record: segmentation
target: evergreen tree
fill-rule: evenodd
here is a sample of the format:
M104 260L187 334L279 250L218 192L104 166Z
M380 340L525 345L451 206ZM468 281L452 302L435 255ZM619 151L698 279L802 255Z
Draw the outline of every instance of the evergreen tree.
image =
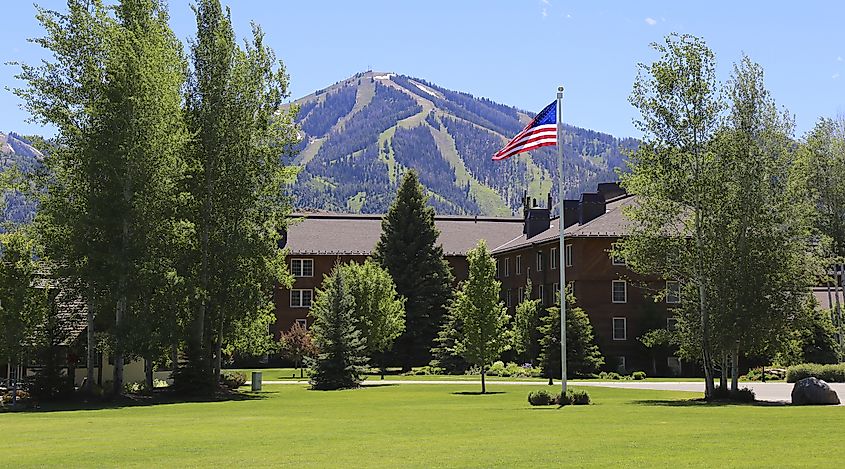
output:
M315 359L310 360L310 381L313 389L322 390L331 390L358 387L362 380L361 375L368 360L366 356L366 345L357 326L357 319L355 315L355 300L350 290L349 284L342 269L337 266L324 280L322 290L318 290L315 301L310 313L314 318L312 330L314 343L319 351Z
M395 199L382 223L382 233L374 252L374 260L387 270L395 281L397 293L405 298L406 324L405 331L399 338L394 349L398 359L406 371L413 365L427 363L435 332L451 296L452 273L443 256L443 250L437 241L439 233L434 224L434 210L426 205L426 196L415 172L411 169L404 176Z
M604 363L604 358L594 340L593 328L585 311L581 308L576 306L576 300L570 289L567 288L566 334L567 373L576 376L585 376L597 372ZM553 377L560 377L561 367L560 318L560 309L558 305L546 309L547 313L541 318L540 333L540 354L539 358L540 366L552 382ZM559 293L555 304L560 305Z
M442 369L447 374L463 374L469 366L467 362L455 349L457 341L462 332L462 324L450 309L443 315L441 327L434 341L435 345L431 350L432 359L429 366Z
M485 240L481 240L476 247L468 252L469 272L467 280L463 282L450 309L452 315L460 322L462 326L455 342L455 352L462 356L471 364L481 367L482 394L486 392L486 368L506 350L510 347L510 339L507 328L510 318L503 303L499 298L500 282L495 279L495 262L487 248Z

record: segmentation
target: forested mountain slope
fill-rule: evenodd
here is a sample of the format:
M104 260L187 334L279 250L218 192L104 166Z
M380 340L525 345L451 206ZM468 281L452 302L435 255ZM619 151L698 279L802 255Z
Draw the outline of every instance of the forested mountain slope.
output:
M550 190L557 201L557 171L555 147L547 147L500 162L491 162L491 156L527 124L534 114L468 94L449 90L423 80L395 74L370 71L356 75L296 101L303 139L294 162L303 167L292 191L297 209L381 213L387 210L402 172L409 168L418 170L421 181L429 192L431 204L442 214L508 215L519 210L523 190L542 201ZM565 197L576 197L581 192L595 189L595 183L616 180L615 168L624 166L624 150L636 147L635 139L618 139L610 135L570 126L565 126Z

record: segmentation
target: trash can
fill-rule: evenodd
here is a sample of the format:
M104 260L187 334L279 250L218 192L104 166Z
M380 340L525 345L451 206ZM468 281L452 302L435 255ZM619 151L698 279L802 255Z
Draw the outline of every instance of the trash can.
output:
M251 391L261 391L262 387L262 372L258 371L253 371L251 379Z

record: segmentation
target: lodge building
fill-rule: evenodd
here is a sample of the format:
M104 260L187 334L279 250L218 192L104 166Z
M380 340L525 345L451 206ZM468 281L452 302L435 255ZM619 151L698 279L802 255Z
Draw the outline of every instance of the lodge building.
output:
M622 210L636 200L614 183L599 184L596 192L581 194L579 200L564 200L565 258L565 281L572 286L578 305L587 312L601 351L610 367L626 372L641 370L663 374L680 374L682 370L678 358L664 354L655 360L637 339L648 330L660 327L673 327L671 307L680 301L680 284L655 277L641 276L628 269L624 260L612 257L610 251L613 243L625 236L628 224ZM496 261L498 279L502 284L502 297L512 317L516 306L523 297L527 279L531 279L532 288L531 297L540 299L545 306L553 305L559 285L559 217L551 217L551 196L543 207L525 198L522 217L435 216L435 222L445 257L452 269L456 284L468 277L467 252L484 238ZM275 326L278 334L298 322L307 327L310 320L308 314L316 289L337 262L362 261L371 255L380 236L382 216L329 213L294 214L296 219L287 229L282 243L288 250L287 261L295 280L290 290L278 285L274 292L277 320Z

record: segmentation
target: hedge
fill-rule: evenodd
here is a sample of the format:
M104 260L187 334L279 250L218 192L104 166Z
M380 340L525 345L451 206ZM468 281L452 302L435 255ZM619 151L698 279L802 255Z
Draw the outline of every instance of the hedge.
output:
M845 382L845 364L829 364L825 365L808 363L810 364L802 364L791 366L787 369L786 378L787 382L792 383L796 382L808 377L815 377L829 383L840 383Z

